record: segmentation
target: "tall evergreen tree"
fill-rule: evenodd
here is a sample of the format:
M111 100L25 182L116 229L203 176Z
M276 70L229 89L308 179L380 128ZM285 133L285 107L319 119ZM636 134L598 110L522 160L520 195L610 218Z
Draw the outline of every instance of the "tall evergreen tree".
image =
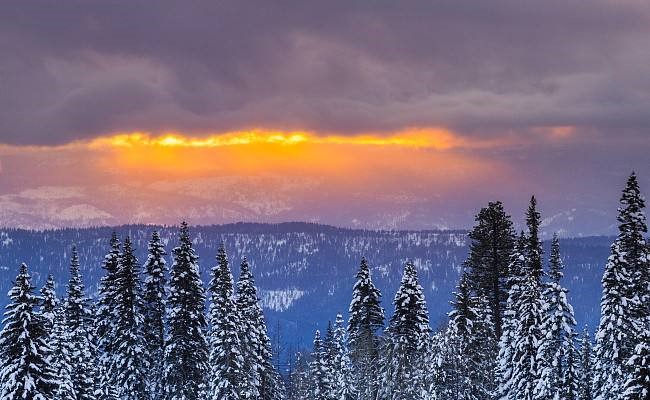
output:
M560 253L559 238L554 234L551 246L548 275L550 279L544 291L545 306L542 327L543 336L538 350L537 361L541 369L541 374L536 390L536 398L540 400L552 400L565 397L566 392L574 389L565 386L565 375L575 371L567 371L569 352L574 352L575 322L573 309L567 298L568 290L561 285L561 280L563 276L563 264Z
M592 391L593 374L592 367L592 359L593 355L591 342L588 329L586 327L583 332L581 340L580 355L578 399L581 400L593 400Z
M208 346L205 337L206 322L205 317L205 294L199 273L198 258L193 248L187 224L183 222L180 229L179 246L173 249L174 262L171 268L168 304L168 333L165 347L164 394L164 400L197 400L205 398L205 387L208 353Z
M49 274L44 285L40 290L41 296L40 313L44 319L46 332L48 336L48 340L52 336L55 320L55 311L58 305L58 300L55 288L55 282L53 276Z
M650 326L642 332L639 342L636 346L633 354L627 363L627 367L631 369L624 387L624 391L622 397L623 400L645 400L650 399Z
M337 400L353 400L355 392L353 387L351 365L346 340L346 330L343 318L341 314L337 314L334 327L333 340L334 357L333 362L334 379L333 383L334 397Z
M52 399L57 400L76 400L76 394L72 377L73 370L71 358L72 348L72 342L70 333L67 328L67 324L65 318L64 308L61 306L57 306L54 313L55 317L54 321L51 346L52 348L52 355L50 363L52 367L57 380Z
M282 398L283 394L281 388L280 376L273 366L271 344L262 310L260 306L256 288L248 260L244 258L240 265L240 274L237 284L237 295L236 304L237 312L240 318L239 333L243 348L245 369L252 387L252 393L258 393L260 400L276 400Z
M250 374L245 374L243 346L239 336L239 319L234 299L233 280L225 248L222 243L217 254L217 264L212 268L211 277L208 290L211 294L211 302L209 311L211 328L209 337L210 351L209 363L211 368L209 380L209 398L216 400L233 400L255 398L259 396L259 383L258 370Z
M503 315L505 311L507 296L507 290L506 283L510 258L514 245L514 233L510 217L504 210L502 203L498 201L489 203L487 207L482 208L475 218L476 224L472 231L468 235L470 239L469 256L464 265L469 269L469 284L479 297L484 296L490 301L490 306L494 321L496 336L500 338Z
M98 383L96 396L98 400L113 400L117 391L114 378L111 371L111 365L114 355L114 347L116 343L116 331L118 316L115 302L116 294L116 283L120 253L120 242L115 232L113 232L110 241L110 249L104 258L102 266L105 275L100 279L99 290L99 296L97 304L95 330L98 358L97 377Z
M526 222L528 230L526 238L525 254L526 262L525 267L527 270L527 274L533 277L538 282L540 282L543 275L542 254L543 254L542 245L539 235L539 228L541 224L541 216L537 208L537 199L532 195L526 215Z
M0 334L0 398L7 399L51 400L56 384L56 379L48 360L51 351L47 338L46 326L47 322L36 310L39 304L39 298L33 294L33 288L26 264L21 264L14 286L9 292L10 303L6 308L3 321L3 328Z
M146 361L149 373L146 378L146 383L148 394L150 400L161 400L163 392L163 371L164 367L165 311L166 301L167 267L165 258L166 252L158 232L154 231L148 245L148 257L144 265L145 277L143 300L144 306L144 337Z
M565 359L565 365L561 382L562 392L557 394L556 399L571 400L575 400L579 399L580 389L580 374L578 360L579 360L574 340L573 339L567 349Z
M140 277L140 269L129 235L124 240L123 252L120 256L115 282L115 309L118 317L115 329L116 334L111 373L115 380L120 400L144 400L148 397L145 385L145 378L149 371L144 352L142 291Z
M382 368L382 382L378 398L384 400L409 400L422 398L426 390L424 376L424 357L426 353L430 333L429 318L422 286L418 283L417 272L413 263L408 262L405 267L401 283L393 301L395 311L386 330L386 336L383 352L385 357Z
M379 385L377 377L379 370L378 363L380 342L378 331L384 327L384 311L381 305L381 293L375 286L372 281L370 270L367 260L363 257L356 278L356 282L353 289L352 299L349 309L348 334L348 345L353 371L353 388L356 392L359 400L372 400L376 398Z
M647 327L649 291L648 278L648 250L644 237L647 232L647 225L644 212L645 202L640 192L636 176L634 172L629 178L621 197L618 218L619 232L611 248L611 254L608 260L602 280L603 290L601 301L601 319L596 337L594 375L594 397L599 400L606 400L614 398L624 391L623 387L628 377L633 375L632 366L627 364Z
M73 245L70 266L70 278L67 288L67 295L64 306L67 329L70 335L70 356L72 369L71 376L76 400L95 400L95 365L92 330L93 328L92 313L89 305L89 301L85 294L85 289L81 275L78 254L76 249Z
M334 400L333 394L332 383L329 379L331 375L326 358L326 354L320 334L320 331L317 330L314 339L314 345L310 365L310 400Z

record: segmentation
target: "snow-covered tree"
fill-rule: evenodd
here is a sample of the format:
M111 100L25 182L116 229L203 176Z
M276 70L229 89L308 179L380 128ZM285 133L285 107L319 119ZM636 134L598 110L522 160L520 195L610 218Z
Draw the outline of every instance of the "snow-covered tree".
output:
M469 258L464 262L469 274L469 283L473 291L477 293L478 297L485 296L489 301L497 337L501 336L501 326L507 298L507 272L514 243L514 233L510 217L505 211L501 202L489 202L487 207L482 208L475 218L476 224L468 235L470 239L469 250Z
M349 354L347 347L346 329L344 325L344 321L341 314L337 314L335 322L332 342L334 353L333 363L334 379L333 383L334 397L337 400L351 400L355 398L354 395L356 393L353 386L351 364Z
M77 249L73 246L70 265L70 278L67 288L67 295L64 306L67 331L70 336L70 360L72 368L71 376L76 400L95 400L95 356L92 332L93 328L93 316L85 290L81 274Z
M405 267L401 283L393 302L395 309L386 332L385 342L382 350L384 357L382 362L381 375L382 380L378 398L384 400L404 400L419 399L423 397L425 392L424 361L430 333L429 318L422 286L418 282L416 267L412 262L408 262Z
M380 342L378 331L384 327L384 311L381 305L381 293L375 286L372 281L370 270L367 260L363 258L360 265L353 290L352 299L349 309L348 333L348 346L352 367L352 383L359 400L375 400L379 386L378 377L379 367L378 363Z
M280 376L273 366L271 343L267 330L263 312L260 306L256 288L248 260L244 258L240 265L240 274L237 284L237 290L236 307L239 318L239 334L243 350L245 371L250 383L250 395L257 393L257 398L264 400L276 400L282 398L283 394L281 388Z
M120 242L115 232L113 232L110 241L110 249L104 258L102 266L105 275L100 279L99 290L99 295L97 303L95 327L95 336L98 356L97 379L98 383L96 394L97 400L113 400L117 389L111 371L111 365L114 354L114 347L116 343L116 330L118 316L115 304L116 292L116 283L120 251Z
M64 309L61 305L55 308L55 316L53 328L51 345L52 349L52 355L50 363L53 369L56 380L56 385L53 394L53 400L76 400L76 394L72 377L73 370L71 358L72 348L72 342L70 333L67 328Z
M537 361L540 368L540 377L535 393L536 398L540 400L552 400L565 397L566 392L574 389L564 386L565 376L568 372L567 358L570 351L574 352L575 322L573 307L569 303L567 297L568 290L561 285L561 280L563 276L563 264L560 253L559 238L554 234L551 246L548 275L551 281L546 284L544 292L545 306L542 327L543 336L538 349ZM575 354L572 354L575 362Z
M10 302L7 306L3 321L3 328L0 334L0 399L9 399L48 400L52 398L56 383L55 373L48 362L51 351L46 330L47 321L36 309L41 301L33 293L33 288L26 264L21 264L14 286L9 292Z
M143 400L147 398L147 393L145 385L145 378L149 371L145 353L143 333L143 310L140 275L140 268L131 243L131 239L128 235L124 241L123 251L119 259L119 266L116 274L115 287L115 308L117 316L115 331L115 340L114 351L110 373L113 378L121 400Z
M166 253L158 231L154 231L148 245L148 257L144 265L145 278L143 298L144 308L144 336L146 361L148 365L148 373L146 378L148 395L150 400L158 400L162 399L163 390L162 385L163 380L164 356L165 322L166 290L167 276Z
M580 387L580 376L578 352L575 345L575 341L572 340L566 351L565 360L565 365L561 382L562 391L553 399L574 400L579 399Z
M650 326L641 333L641 337L635 348L634 352L626 364L630 371L627 377L627 380L624 386L624 391L622 397L623 400L645 400L650 399Z
M187 224L183 222L180 229L179 246L173 249L174 262L171 268L168 303L168 333L165 347L164 394L164 400L197 400L205 398L205 388L208 353L208 347L205 335L206 324L205 317L205 294L199 273L198 258L193 248Z
M326 359L327 355L321 338L320 331L317 330L315 333L313 349L311 356L310 369L310 381L309 400L334 400L332 384L330 380L331 373Z
M624 391L625 382L633 375L632 368L628 363L643 333L647 329L649 294L650 288L648 282L648 250L644 237L647 232L647 225L644 212L645 202L640 192L636 176L633 172L629 179L621 197L618 218L619 232L611 248L611 254L606 265L602 281L603 289L601 301L601 318L596 337L593 392L596 399L601 400L613 399Z
M55 318L55 311L58 305L58 300L55 288L55 282L53 276L49 274L44 285L40 291L41 295L40 312L45 322L45 328L49 339L51 337L54 326Z
M233 279L225 249L222 243L217 254L217 264L211 269L211 280L208 287L211 297L211 302L209 311L210 333L209 337L210 353L209 364L211 369L209 379L209 399L218 400L231 400L255 398L259 397L259 377L257 369L248 374L245 372L243 346L239 336L240 330L240 323L233 295Z
M585 327L581 339L580 356L579 375L578 400L593 400L592 391L593 376L592 363L593 354L591 340L589 335L589 331Z

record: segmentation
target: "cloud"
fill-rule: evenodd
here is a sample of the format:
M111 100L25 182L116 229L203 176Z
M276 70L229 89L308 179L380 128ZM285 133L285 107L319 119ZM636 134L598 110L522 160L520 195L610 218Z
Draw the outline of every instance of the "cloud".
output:
M442 126L470 136L516 131L525 134L534 126L578 125L601 132L624 128L628 136L639 137L650 125L650 87L645 74L650 56L642 50L650 37L650 11L642 1L544 2L495 1L385 2L236 2L156 2L82 2L69 0L55 3L15 3L4 6L0 22L0 142L15 144L55 144L126 131L178 131L199 134L257 128L348 134L371 131L389 132L415 126Z

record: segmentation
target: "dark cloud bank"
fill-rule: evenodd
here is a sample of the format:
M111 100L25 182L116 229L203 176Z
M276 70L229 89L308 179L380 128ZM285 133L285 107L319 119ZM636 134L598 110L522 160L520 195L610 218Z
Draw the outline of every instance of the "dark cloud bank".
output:
M139 1L8 1L0 5L0 142L15 144L57 144L118 131L147 130L174 130L193 133L214 132L255 127L346 133L393 130L411 126L445 126L464 134L484 135L526 131L535 126L577 125L599 137L619 135L644 140L650 125L650 50L650 8L646 1L448 1L197 1L193 2Z

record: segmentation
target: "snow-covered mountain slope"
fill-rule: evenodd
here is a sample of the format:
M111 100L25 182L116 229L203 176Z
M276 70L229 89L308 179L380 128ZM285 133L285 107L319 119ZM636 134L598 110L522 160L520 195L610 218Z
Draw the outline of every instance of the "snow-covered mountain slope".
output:
M392 308L391 301L398 287L404 263L413 259L425 291L434 328L444 322L454 287L467 252L467 240L465 231L373 231L344 229L307 223L241 224L193 227L191 231L205 282L220 243L224 242L237 278L240 258L247 255L254 273L271 330L280 323L285 341L306 344L313 330L334 319L337 312L346 313L357 267L362 256L366 256L371 264L374 281L383 292L383 304L389 313ZM4 229L0 234L0 293L7 293L20 263L27 262L37 286L42 284L48 272L54 274L62 294L68 277L68 257L73 243L78 246L85 280L90 294L95 295L97 283L102 273L101 262L107 250L111 231L115 229L120 236L132 235L140 262L145 260L147 242L153 230L159 229L169 254L176 243L176 227L130 226L56 230L41 232ZM602 269L607 257L611 238L593 237L561 240L566 269L566 284L570 289L579 324L595 325L598 315ZM1 296L0 305L6 303L6 296Z

